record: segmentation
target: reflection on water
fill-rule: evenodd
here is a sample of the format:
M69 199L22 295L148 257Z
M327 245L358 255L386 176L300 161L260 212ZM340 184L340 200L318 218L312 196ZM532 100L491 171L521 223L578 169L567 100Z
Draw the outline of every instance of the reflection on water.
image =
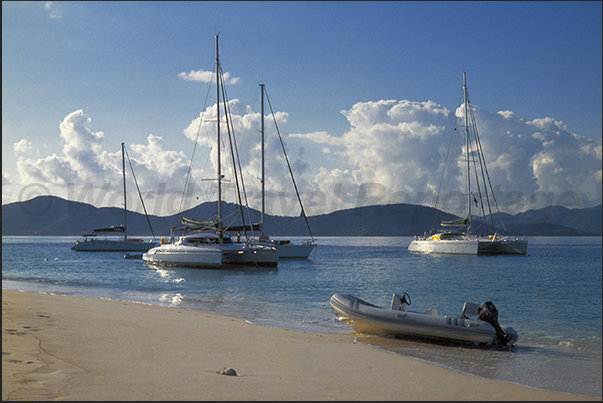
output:
M177 306L182 302L183 296L179 293L173 294L169 294L165 293L167 294L162 294L159 298L160 301L164 302L168 302L170 305Z
M184 278L175 276L173 271L169 270L165 268L153 265L150 266L155 270L155 271L165 282L169 282L178 283L186 281Z

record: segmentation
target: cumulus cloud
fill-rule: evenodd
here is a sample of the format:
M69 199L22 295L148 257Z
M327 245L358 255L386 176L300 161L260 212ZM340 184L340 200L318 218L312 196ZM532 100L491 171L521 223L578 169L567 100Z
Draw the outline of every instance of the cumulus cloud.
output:
M13 184L12 178L10 174L3 172L2 173L2 193L3 203L6 198L6 200L10 200L14 199L14 197L12 193L11 185Z
M255 208L259 208L258 200L261 196L261 115L237 99L228 102L227 106L231 116L230 130L236 143L235 155L238 155L237 165L240 162L244 185L248 194L249 204ZM295 207L290 207L291 200L296 197L274 121L280 129L287 122L288 113L276 111L273 116L265 116L264 154L265 158L265 187L268 208L275 206L275 213L280 214L289 212ZM216 178L217 160L216 119L217 115L216 105L212 105L205 110L184 129L184 135L204 148L205 163L199 161L205 174L204 178ZM232 168L232 154L229 139L229 131L224 123L221 126L221 138L222 172L228 182L224 182L227 188L232 188L236 182ZM308 170L307 163L300 161L290 161L297 175ZM221 121L224 122L224 111L221 106ZM198 186L207 187L208 183L198 183ZM215 181L213 187L215 192Z
M63 185L71 183L77 179L77 175L76 171L72 170L68 161L65 158L54 155L39 159L34 159L19 157L17 161L18 172L22 182L27 184L36 183L43 184L46 186Z
M2 172L2 184L3 186L8 185L12 183L10 174Z
M286 135L287 112L277 111L274 116L286 146L289 138L306 143L315 151L303 153L303 146L290 162L308 215L321 214L335 210L375 204L408 203L433 206L438 189L442 189L439 200L446 199L449 204L437 206L451 212L464 188L462 127L459 123L463 108L451 111L432 101L382 100L373 102L360 102L341 112L349 121L349 129L339 137L323 131ZM552 205L583 208L601 203L602 153L601 142L571 133L563 123L552 118L523 119L510 111L489 112L474 105L474 111L491 180L501 210L512 213ZM80 109L66 116L59 126L59 137L64 144L61 154L34 158L28 157L35 148L26 138L14 144L19 176L13 179L3 174L3 197L10 182L24 186L33 183L44 184L52 194L97 205L108 205L103 192L121 192L121 150L118 144L106 145L104 132L93 130L92 119ZM208 200L216 200L217 141L216 136L216 105L211 105L183 129L183 136L199 143L193 161L184 152L167 149L162 137L149 134L144 144L130 144L127 148L148 212L159 215L170 215ZM236 139L236 147L250 206L259 209L261 184L260 114L236 98L227 104L231 113L230 132ZM265 181L267 213L281 215L298 215L300 211L281 145L271 116L265 116ZM236 201L229 131L223 123L221 130L222 173L224 177L224 201ZM135 188L129 178L129 197L136 197ZM121 206L121 197L114 196L110 205ZM321 158L328 158L331 168L321 167ZM141 212L140 201L127 205ZM90 186L98 189L93 198L88 191ZM452 176L442 176L444 164ZM67 189L73 189L70 198Z
M186 81L192 81L210 83L215 81L215 72L210 71L198 70L196 71L192 70L188 73L182 72L178 76ZM231 74L228 72L224 72L223 75L225 83L230 84L235 84L239 83L243 80L238 77L231 77Z
M371 204L415 202L417 194L432 194L436 189L448 143L444 141L446 129L454 124L454 117L452 113L434 102L419 102L388 100L374 102L357 102L350 110L342 111L350 123L351 128L341 137L313 134L296 136L321 144L337 147L336 152L350 169L334 169L330 172L322 168L313 181L314 193L324 193L325 207L333 206L347 208Z
M63 143L62 153L38 158L29 158L21 154L31 149L31 143L24 139L15 144L15 152L19 153L17 165L21 185L38 184L53 194L72 200L89 203L99 206L121 206L122 178L121 148L119 144L107 145L104 132L93 130L92 119L81 109L68 114L59 125L59 137ZM205 201L217 199L217 169L216 108L214 104L206 109L183 130L183 134L192 141L198 141L197 152L193 161L184 152L166 149L163 138L150 134L144 144L131 144L126 147L138 184L144 194L144 203L150 213L160 215L172 215ZM236 99L229 102L228 107L232 115L230 132L234 134L244 181L252 207L259 208L261 182L260 115ZM266 188L269 206L276 206L277 210L296 214L295 195L280 143L272 123L272 118L266 116L265 156ZM223 125L221 146L222 158L222 172L225 177L223 199L230 202L236 202L235 184L228 130ZM128 182L129 208L142 212L142 205L138 199L129 166L126 161L126 175ZM301 174L309 170L306 161L296 160L291 162L294 170ZM288 115L283 112L275 112L275 119L279 125L286 123ZM9 176L5 176L4 183L8 185ZM306 183L300 178L299 185Z
M54 194L71 200L90 203L99 206L121 206L123 196L122 179L122 157L120 144L109 145L113 152L105 150L104 133L92 131L92 119L80 109L65 116L59 127L59 136L64 143L61 155L53 155L41 158L30 158L20 155L17 160L17 167L20 183L24 186L36 185L40 189L46 189L48 194ZM161 214L166 202L165 198L159 201L164 204L155 208L154 203L162 196L173 194L169 202L172 210L176 208L179 201L176 196L181 196L189 164L189 160L183 152L163 150L163 138L152 135L148 136L146 144L132 144L128 152L129 160L126 164L126 175L129 185L128 194L131 199L128 206L142 212L142 204L137 196L130 168L130 161L138 183L145 194L145 205L153 214ZM15 153L31 150L31 143L25 139L15 144ZM178 211L171 211L172 215Z
M94 181L103 170L106 157L103 148L104 132L95 132L91 130L91 118L80 109L68 115L60 124L60 137L64 142L63 151L65 155L64 159L73 171L77 171L79 178L85 181L90 182Z
M14 151L15 155L24 154L31 150L32 148L32 143L25 139L23 139L18 142L14 144Z
M339 169L328 171L322 169L313 181L315 191L320 191L338 201L341 208L370 204L403 202L433 206L434 197L440 186L443 168L449 146L455 146L446 170L453 170L453 175L442 182L442 191L447 193L464 190L463 163L460 159L463 145L462 141L451 142L450 136L461 138L461 130L454 131L457 119L463 117L463 109L459 108L453 113L431 101L421 102L383 100L375 102L359 102L350 109L342 112L350 124L350 129L340 137L311 134L298 136L319 144L339 147L339 153L351 169L343 171ZM474 106L474 111L489 172L501 210L513 213L552 204L559 204L571 207L586 207L601 203L601 143L569 132L563 123L550 118L529 120L518 118L510 110L493 113ZM336 198L334 189L340 192ZM347 189L347 193L341 193L342 189ZM329 202L323 206L328 210Z
M322 144L339 146L343 145L344 138L330 136L327 132L319 131L320 132L304 133L305 134L299 133L295 133L290 135L289 137L296 138L301 138L309 140L313 142Z

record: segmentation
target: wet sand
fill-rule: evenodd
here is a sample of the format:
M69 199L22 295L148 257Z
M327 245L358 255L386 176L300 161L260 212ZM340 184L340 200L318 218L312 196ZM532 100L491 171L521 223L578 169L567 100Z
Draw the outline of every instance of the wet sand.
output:
M2 289L2 400L326 400L521 400L602 400L593 398L546 391L459 374L424 362L383 352L354 341L354 334L321 334L255 326L242 319L177 308L169 308L119 301L23 292ZM236 377L220 374L223 369L236 370Z

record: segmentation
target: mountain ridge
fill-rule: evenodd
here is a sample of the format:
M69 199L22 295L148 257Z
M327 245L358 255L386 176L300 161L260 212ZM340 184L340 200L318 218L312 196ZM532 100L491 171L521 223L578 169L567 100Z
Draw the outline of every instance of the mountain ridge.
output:
M93 229L123 224L123 209L114 207L97 207L84 203L66 200L56 196L39 196L27 201L10 203L2 206L2 235L42 235L47 236L71 235L78 236ZM458 217L430 207L410 204L390 204L351 208L307 217L313 236L410 236L424 234L436 220L450 220ZM579 209L570 209L560 206L551 206L512 215L501 213L508 234L514 236L602 236L602 205ZM182 213L169 216L149 216L154 235L158 237L169 235L171 228L180 225L180 216L186 216L191 218L212 219L206 212L216 210L217 201L202 203ZM265 215L264 232L272 236L310 236L303 217L292 217ZM140 236L152 236L145 214L128 211L127 218L128 234ZM234 204L223 202L222 211L224 217L233 216L239 208ZM251 208L245 221L259 222L260 212ZM229 224L240 225L240 220Z

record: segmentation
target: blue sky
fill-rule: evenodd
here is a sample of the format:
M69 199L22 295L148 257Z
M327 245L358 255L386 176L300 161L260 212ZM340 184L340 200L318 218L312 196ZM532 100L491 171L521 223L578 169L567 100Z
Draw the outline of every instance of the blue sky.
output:
M515 212L551 204L582 208L601 203L602 74L602 2L131 2L56 2L2 2L2 138L3 204L46 193L99 205L119 205L119 198L98 194L104 183L112 184L111 191L118 192L120 143L125 141L143 192L147 191L153 214L175 214L175 206L158 197L161 192L173 196L184 189L184 178L193 149L191 130L200 113L214 103L204 82L183 80L184 73L213 70L215 34L219 34L221 67L238 81L227 86L229 100L237 100L242 122L240 133L250 194L257 188L257 132L244 133L244 122L259 113L258 84L265 83L273 108L281 114L280 128L311 214L370 203L408 202L431 205L423 196L437 187L437 164L441 164L441 145L448 141L461 92L463 70L467 72L471 102L479 108L478 123L494 174L500 185L504 211ZM268 185L274 214L292 215L284 170L274 166ZM209 155L213 146L207 139L198 152L193 169L198 184L212 169ZM378 193L362 200L359 194L368 187ZM205 201L211 190L192 198L190 203ZM94 196L84 191L88 185L95 189ZM270 151L277 151L276 142L267 145ZM510 194L522 194L521 203Z

